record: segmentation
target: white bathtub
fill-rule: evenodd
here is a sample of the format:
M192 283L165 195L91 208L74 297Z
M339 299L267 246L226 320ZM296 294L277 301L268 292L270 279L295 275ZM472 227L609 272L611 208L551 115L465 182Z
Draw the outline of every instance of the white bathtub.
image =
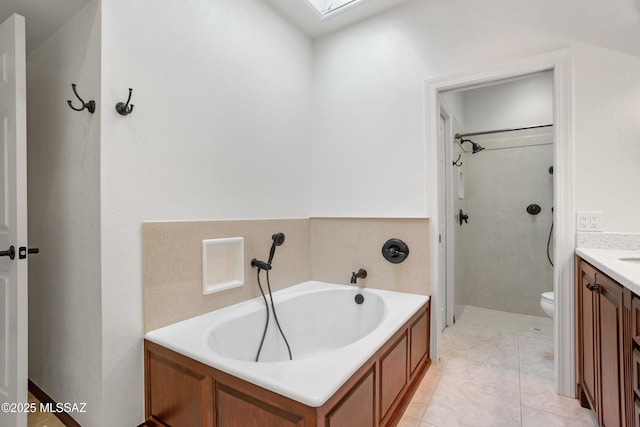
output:
M293 360L289 360L288 352L271 315L270 324L259 361L255 362L266 316L264 301L261 297L176 323L147 333L146 339L203 363L300 402L313 407L320 407L428 300L427 296L310 281L273 293L274 300L280 324L290 344ZM359 292L364 296L364 302L357 305L354 299Z

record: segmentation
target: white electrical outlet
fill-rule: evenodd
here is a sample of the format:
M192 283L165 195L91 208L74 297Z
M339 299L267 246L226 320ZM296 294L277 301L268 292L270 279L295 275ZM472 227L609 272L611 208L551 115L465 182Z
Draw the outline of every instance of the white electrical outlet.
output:
M588 214L580 212L579 212L577 216L577 230L580 231L584 231L588 230L588 218L589 220Z
M601 212L593 212L595 213L591 213L589 226L591 230L596 231L601 231Z
M577 231L583 231L596 232L602 230L602 223L601 219L602 215L602 212L577 212Z

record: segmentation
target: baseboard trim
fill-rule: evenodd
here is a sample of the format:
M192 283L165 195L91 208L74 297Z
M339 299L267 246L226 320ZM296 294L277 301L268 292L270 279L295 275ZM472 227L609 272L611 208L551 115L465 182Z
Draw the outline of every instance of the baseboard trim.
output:
M138 426L136 427L164 427L167 425L157 421L152 418L149 418L145 423L141 424Z
M55 406L56 402L41 389L34 382L29 379L28 382L28 388L31 393L41 402L46 404L49 403ZM64 412L60 413L57 412L53 414L66 426L69 427L81 427L81 425L74 420L69 414Z

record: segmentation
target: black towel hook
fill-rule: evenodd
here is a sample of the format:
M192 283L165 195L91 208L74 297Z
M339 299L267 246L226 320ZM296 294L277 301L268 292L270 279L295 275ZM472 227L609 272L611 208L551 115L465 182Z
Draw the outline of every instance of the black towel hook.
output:
M74 93L77 98L79 99L82 104L82 108L76 108L72 105L72 101L71 100L67 100L69 107L76 111L82 111L86 108L92 115L95 111L95 101L93 100L88 101L90 102L85 103L83 99L78 95L76 88L76 84L71 84Z
M129 88L129 96L126 102L127 103L119 102L117 103L115 108L117 112L121 115L125 116L131 113L134 107L134 105L133 104L129 105L130 99L131 101L132 92L132 88Z

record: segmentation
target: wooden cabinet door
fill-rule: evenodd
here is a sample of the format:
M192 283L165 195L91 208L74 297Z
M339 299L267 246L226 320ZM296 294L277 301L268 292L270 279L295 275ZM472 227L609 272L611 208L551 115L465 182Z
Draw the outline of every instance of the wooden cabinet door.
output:
M223 384L216 382L216 393L215 397L216 403L216 426L223 427L227 426L232 427L257 426L264 427L305 427L305 419L304 414L297 413L294 409L282 408L287 404L279 405L273 405L259 398L247 394L231 385ZM238 384L242 386L241 380L238 380ZM181 426L176 424L175 427Z
M640 407L638 401L640 398L640 298L635 295L632 298L631 323L631 335L632 345L631 349L632 355L632 388L633 392L630 399L635 402L636 413ZM640 422L635 421L635 425L640 427Z
M416 369L420 364L424 357L429 357L429 312L426 311L413 323L409 329L410 341L410 350L409 354L410 358L410 375L413 375Z
M600 368L599 377L601 402L600 409L600 425L605 426L622 426L626 425L625 418L624 359L623 308L623 287L601 274L596 274L597 292L599 296L599 352Z
M332 427L371 427L379 425L375 421L375 375L373 367L362 378L345 396L325 417L325 423L320 425Z
M208 413L206 407L201 402L211 401L212 387L211 379L197 370L186 366L175 360L153 353L146 349L147 356L146 363L146 417L163 423L163 425L176 426L213 427L213 415Z
M579 348L579 360L580 364L579 375L580 384L582 388L582 392L586 398L597 419L599 419L598 414L599 404L596 400L597 380L597 351L598 345L596 332L597 328L598 294L590 289L596 284L596 277L595 269L586 263L581 261L580 264L580 275L578 283L577 291L579 330L579 337L581 344Z
M407 372L407 336L403 335L386 354L380 358L380 420L383 420L392 406L403 390L408 381Z

